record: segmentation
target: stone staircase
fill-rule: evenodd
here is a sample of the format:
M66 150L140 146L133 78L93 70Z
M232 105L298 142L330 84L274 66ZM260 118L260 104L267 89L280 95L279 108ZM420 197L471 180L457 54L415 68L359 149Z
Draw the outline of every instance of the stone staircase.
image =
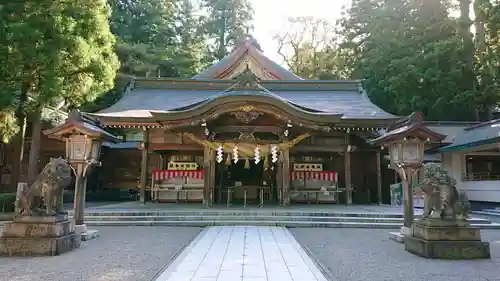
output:
M237 211L228 209L221 211L210 210L196 211L123 211L119 212L91 211L86 213L85 222L87 226L188 226L197 227L231 225L273 226L296 227L344 228L365 228L398 229L403 225L403 216L399 213L347 212L301 211L291 211L285 210L279 211L251 210ZM500 223L492 223L489 219L470 218L471 224L482 229L500 229Z
M473 211L472 214L483 215L496 217L500 217L500 208L493 208L491 209L485 209L478 211Z

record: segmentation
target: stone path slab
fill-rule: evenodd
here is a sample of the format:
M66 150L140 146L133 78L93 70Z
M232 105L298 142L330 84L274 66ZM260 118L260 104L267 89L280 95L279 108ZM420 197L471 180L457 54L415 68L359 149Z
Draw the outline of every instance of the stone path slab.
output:
M219 227L207 227L157 279L157 281L296 281L327 281L323 275L292 235L287 228L279 227L234 226L223 226Z

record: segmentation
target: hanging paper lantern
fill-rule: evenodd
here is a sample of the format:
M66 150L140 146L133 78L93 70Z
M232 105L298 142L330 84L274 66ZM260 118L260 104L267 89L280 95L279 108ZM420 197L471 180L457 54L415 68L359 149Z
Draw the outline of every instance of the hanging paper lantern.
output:
M223 148L220 144L217 149L217 153L216 160L219 164L220 163L223 161Z
M236 145L233 149L233 162L236 164L237 163L239 159L238 152L238 148Z
M271 147L271 151L272 161L274 164L278 159L277 150L277 146L273 144Z
M254 156L255 164L258 164L260 161L260 147L258 146L256 146L254 150Z

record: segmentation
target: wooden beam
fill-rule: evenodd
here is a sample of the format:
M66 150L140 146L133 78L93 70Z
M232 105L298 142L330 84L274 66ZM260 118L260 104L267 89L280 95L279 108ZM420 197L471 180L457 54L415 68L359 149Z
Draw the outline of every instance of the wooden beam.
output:
M148 147L150 151L157 150L161 150L180 151L203 151L204 148L201 146L193 144L171 144L157 143L153 143L155 144L150 144Z
M347 145L330 146L326 145L302 145L298 144L290 149L294 152L338 152L343 153L347 151Z
M275 133L281 133L286 129L278 126L251 126L253 125L247 126L229 125L227 126L218 126L214 128L211 129L212 131L217 132L256 132Z

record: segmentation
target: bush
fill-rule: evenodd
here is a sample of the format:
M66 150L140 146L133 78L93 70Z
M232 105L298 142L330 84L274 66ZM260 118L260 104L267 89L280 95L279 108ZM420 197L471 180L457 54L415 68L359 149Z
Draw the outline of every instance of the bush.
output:
M14 193L0 193L0 212L13 212L15 209L14 205L16 198L16 194Z

